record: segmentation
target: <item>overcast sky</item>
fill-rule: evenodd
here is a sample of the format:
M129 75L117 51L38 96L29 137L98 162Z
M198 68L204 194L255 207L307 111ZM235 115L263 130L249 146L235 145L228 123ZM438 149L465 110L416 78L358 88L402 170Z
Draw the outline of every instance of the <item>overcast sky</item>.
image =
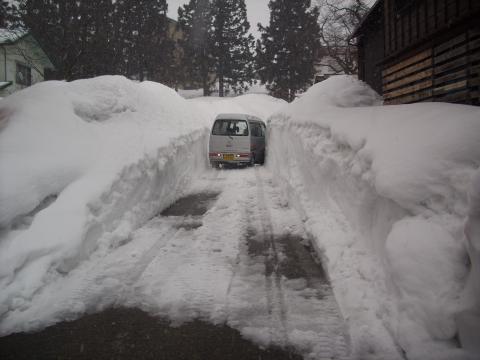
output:
M264 25L268 25L269 19L269 13L268 4L269 0L246 0L248 20L249 20L251 27L252 34L257 37L259 36L257 29L257 23L261 23ZM178 16L178 7L184 4L189 2L189 0L167 0L168 6L168 16L176 20Z

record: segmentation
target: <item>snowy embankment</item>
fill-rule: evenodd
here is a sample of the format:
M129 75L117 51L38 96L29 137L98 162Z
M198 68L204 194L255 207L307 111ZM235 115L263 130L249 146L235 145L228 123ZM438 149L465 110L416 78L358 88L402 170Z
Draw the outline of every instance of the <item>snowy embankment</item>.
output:
M72 82L45 82L3 99L0 109L0 315L2 319L1 334L41 327L45 324L33 314L28 322L16 322L15 318L30 307L42 288L71 272L94 253L99 257L130 241L132 232L180 197L188 184L207 168L207 139L216 109L190 103L165 86L151 82L135 83L124 78L108 76ZM256 101L257 110L251 107L247 111L263 116L265 109L276 109L280 103L276 100L266 97ZM238 103L238 110L242 109L242 97L230 100L230 107ZM56 319L48 319L48 324Z
M480 109L475 107L443 104L423 104L381 107L375 94L361 83L348 77L336 77L315 86L294 103L283 107L283 102L258 94L226 99L200 98L187 101L165 86L147 82L138 84L119 77L103 77L69 83L48 81L1 100L0 114L0 334L36 329L112 305L125 292L124 302L143 303L130 293L139 290L111 276L112 272L142 273L144 265L163 270L151 273L159 287L151 286L148 270L145 294L155 293L154 302L182 292L164 292L163 264L136 262L136 251L150 259L150 247L158 243L156 227L143 238L132 240L133 233L198 182L207 168L207 138L214 116L220 112L245 112L265 118L283 108L270 118L268 168L283 185L292 205L299 211L328 272L337 299L350 330L354 358L398 360L400 347L410 359L467 359L470 355L454 346L456 333L466 348L474 349L480 309L480 174L474 175L480 164ZM205 251L202 258L185 240L182 244L196 262L230 267L230 257ZM217 209L227 217L240 210L226 192L227 202ZM213 306L208 296L192 309L193 314ZM219 286L204 290L199 284L197 296L213 291L225 301ZM239 178L238 190L245 191L255 184ZM201 276L211 285L210 266L204 266ZM197 267L187 267L185 273L198 272ZM224 227L212 213L212 223ZM77 298L76 292L93 292ZM231 256L236 248L230 243ZM222 236L215 240L224 245ZM177 281L170 285L177 290Z
M409 359L441 359L472 358L465 351L455 348L455 336L463 325L456 318L460 311L472 308L480 279L478 268L478 204L470 211L469 246L473 265L470 270L463 228L469 210L468 191L476 170L480 165L480 111L478 107L444 104L420 104L383 107L375 94L362 83L350 77L339 76L316 85L300 98L270 118L270 142L268 166L282 181L294 204L304 215L304 220L326 265L338 301L350 327L354 354L368 357L389 358L389 347L379 348L372 339L385 338L383 344L394 343L405 351ZM465 287L469 273L472 291L466 292ZM478 180L476 197L478 203Z

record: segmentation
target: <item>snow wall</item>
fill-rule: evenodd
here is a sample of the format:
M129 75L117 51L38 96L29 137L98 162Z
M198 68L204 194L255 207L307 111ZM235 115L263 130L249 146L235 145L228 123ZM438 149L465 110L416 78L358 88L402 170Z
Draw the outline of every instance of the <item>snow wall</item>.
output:
M8 317L29 307L34 295L46 284L71 271L95 251L106 252L128 241L129 233L176 199L183 188L206 163L204 157L208 120L205 114L197 114L172 90L159 84L149 83L136 84L121 77L103 77L91 80L83 80L70 83L45 82L2 100L3 127L0 136L0 204L0 224L3 236L0 246L0 313L3 317L2 331L31 329L37 325L32 323L10 324ZM23 327L23 329L9 329L10 325Z
M129 242L132 232L180 198L189 184L207 169L208 134L216 114L223 109L241 112L248 112L265 117L283 102L267 96L243 96L225 101L217 100L217 105L204 99L188 102L170 88L151 82L136 83L119 76L106 76L97 78L70 82L43 82L3 99L0 108L0 287L0 335L21 331L30 331L64 319L62 304L45 304L43 313L31 311L36 300L48 286L76 269L94 254L100 257ZM90 310L80 303L78 309L70 309L68 316L79 315Z
M480 166L480 111L479 107L434 103L382 107L379 97L362 82L347 76L336 76L314 86L300 98L270 118L268 165L271 171L278 174L296 207L304 213L304 220L322 257L344 315L350 326L355 355L364 358L396 358L387 348L380 348L369 339L383 337L386 345L394 340L410 359L460 359L475 358L472 353L456 347L455 338L458 332L457 314L470 306L473 295L465 295L465 285L470 271L471 284L480 282L478 270L478 208L470 211L472 221L470 246L473 266L470 270L464 234L464 222L469 210L467 193L476 169ZM478 183L474 197L478 203Z

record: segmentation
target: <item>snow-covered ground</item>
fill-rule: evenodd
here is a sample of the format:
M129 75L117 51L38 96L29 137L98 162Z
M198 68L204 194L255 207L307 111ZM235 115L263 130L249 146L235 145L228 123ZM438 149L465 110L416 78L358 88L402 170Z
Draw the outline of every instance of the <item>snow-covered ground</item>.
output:
M260 344L292 345L311 358L344 358L381 359L417 359L473 359L478 355L456 347L455 337L459 331L462 343L475 343L472 320L479 311L480 254L479 175L474 175L480 164L480 108L445 104L422 104L384 107L370 88L351 78L339 75L315 86L290 105L260 93L225 99L211 98L183 99L171 89L149 82L138 84L117 76L70 82L45 82L1 100L0 114L0 334L37 329L56 322L115 305L137 306L180 322L198 317L217 323L226 322ZM221 112L247 112L269 120L269 148L266 168L216 172L207 168L207 133L215 115ZM259 232L274 240L287 235L311 240L325 267L332 286L322 286L323 300L309 294L318 286L294 281L283 275L270 284L269 263L259 260L264 254L251 255L247 240ZM182 218L158 216L164 209L186 194L211 193L218 194L203 217Z

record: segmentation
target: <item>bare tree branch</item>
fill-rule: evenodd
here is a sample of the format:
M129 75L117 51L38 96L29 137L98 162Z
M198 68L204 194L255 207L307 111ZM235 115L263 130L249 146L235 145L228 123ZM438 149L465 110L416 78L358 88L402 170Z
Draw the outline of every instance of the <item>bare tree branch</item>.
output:
M354 74L358 71L356 57L356 44L350 37L369 9L364 0L317 0L317 5L320 10L319 24L321 29L320 38L325 55L334 60L340 69L334 69L334 66L328 66L337 73Z

